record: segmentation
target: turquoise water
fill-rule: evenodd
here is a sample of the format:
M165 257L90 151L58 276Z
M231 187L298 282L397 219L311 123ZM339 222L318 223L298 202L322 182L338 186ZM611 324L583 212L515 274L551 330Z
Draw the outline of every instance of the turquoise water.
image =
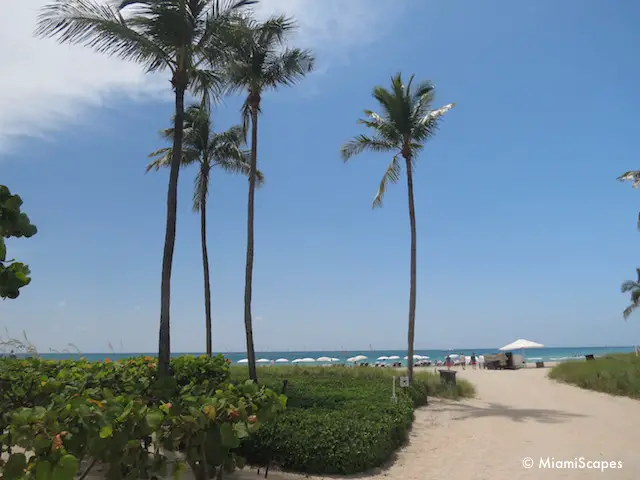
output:
M290 362L295 359L309 357L314 358L325 357L338 358L342 364L350 357L361 355L367 356L367 361L374 363L378 357L398 355L402 360L406 354L406 350L366 350L362 351L319 351L297 352L258 352L255 358L260 359L276 360L280 358L286 358ZM541 359L545 361L565 360L577 357L584 359L584 355L591 354L598 356L614 353L630 353L634 351L634 346L627 347L565 347L533 349L525 351L526 357L530 359ZM39 356L48 359L63 359L78 358L80 355L90 361L101 361L107 358L114 360L143 355L156 356L156 353L86 353L78 354L56 353L44 353ZM459 354L463 353L468 356L474 352L478 355L497 353L498 349L476 349L446 350L416 350L415 354L428 356L433 360L443 360L449 354ZM234 363L236 363L247 356L243 353L222 353ZM185 354L198 355L203 354L196 352L176 352L171 356L177 356Z

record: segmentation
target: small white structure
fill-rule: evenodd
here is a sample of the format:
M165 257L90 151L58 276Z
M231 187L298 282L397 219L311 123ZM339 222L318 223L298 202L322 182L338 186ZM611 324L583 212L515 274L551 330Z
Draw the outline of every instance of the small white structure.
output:
M519 355L513 355L513 364L516 366L526 366L526 363L524 350L534 348L544 348L544 345L539 343L523 339L519 339L498 349L501 351L508 351L521 350L523 354Z
M544 345L536 342L530 341L523 339L519 339L498 349L501 351L508 351L521 350L533 348L544 348Z

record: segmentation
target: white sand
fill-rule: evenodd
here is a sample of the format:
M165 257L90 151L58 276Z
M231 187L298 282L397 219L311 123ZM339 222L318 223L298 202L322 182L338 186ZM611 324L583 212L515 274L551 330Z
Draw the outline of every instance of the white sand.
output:
M409 445L400 451L392 466L366 479L405 480L430 480L469 479L480 480L555 479L640 479L640 401L597 393L558 383L547 378L548 369L530 369L515 371L458 370L460 376L475 384L478 394L476 399L457 402L433 400L430 406L418 409ZM556 460L572 460L576 457L584 457L585 461L622 461L622 469L595 470L581 469L539 469L538 465L541 458L552 457ZM256 480L256 472L246 471L233 474L235 479ZM270 471L269 477L273 480L304 478ZM536 465L529 470L523 467L524 457L531 457Z

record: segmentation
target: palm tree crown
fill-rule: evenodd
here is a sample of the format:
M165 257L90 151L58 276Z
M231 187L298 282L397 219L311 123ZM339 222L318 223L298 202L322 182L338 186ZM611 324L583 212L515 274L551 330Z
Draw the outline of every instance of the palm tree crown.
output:
M623 316L625 320L629 317L634 310L640 306L640 268L636 269L637 273L637 281L625 281L621 286L621 292L626 293L630 292L631 304L626 307L623 312Z
M244 134L241 126L234 126L225 131L220 133L213 131L209 109L203 103L190 105L185 112L184 133L181 166L185 167L198 162L200 167L195 179L193 206L194 211L200 211L208 195L208 175L211 168L217 167L229 173L235 174L239 173L248 176L250 169L249 152L243 148L244 142ZM164 147L153 152L148 156L153 159L147 166L146 171L155 170L169 166L172 158L172 147ZM174 128L168 128L161 131L162 137L169 139L173 138ZM262 184L265 179L261 171L256 173L258 183Z
M245 18L234 43L231 59L226 66L231 91L246 91L248 95L243 106L244 129L248 128L251 104L255 104L258 110L262 92L269 90L274 90L281 86L291 86L313 70L315 58L309 50L285 47L286 41L295 30L296 26L292 19L284 16L274 16L263 22L259 22L249 18Z
M112 4L90 0L56 0L41 10L35 35L42 37L55 37L62 43L82 44L102 53L136 62L144 67L147 72L171 70L174 87L179 83L186 87L190 85L193 91L218 90L222 87L222 76L210 67L220 65L226 49L220 48L232 33L234 21L241 9L258 2L255 0L125 0Z
M436 88L429 82L422 82L412 89L413 74L405 86L400 73L392 77L390 90L380 86L374 88L372 94L381 107L381 114L368 110L364 111L365 118L357 121L373 130L373 135L359 135L344 145L340 151L344 162L366 150L377 152L396 152L385 173L373 202L373 208L381 206L388 182L397 183L401 172L400 155L412 164L423 147L423 143L434 135L441 117L456 104L451 103L437 109L431 109Z

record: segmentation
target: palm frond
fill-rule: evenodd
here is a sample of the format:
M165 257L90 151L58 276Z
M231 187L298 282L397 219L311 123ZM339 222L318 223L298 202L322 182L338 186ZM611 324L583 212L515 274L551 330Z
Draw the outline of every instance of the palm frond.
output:
M625 308L623 312L623 316L626 322L627 319L631 314L636 309L638 305L634 304L631 304Z
M631 181L633 188L640 188L640 170L634 170L630 171L627 171L617 178L617 180L622 182L625 181Z
M167 147L156 150L147 156L154 159L146 166L146 173L152 170L157 171L162 167L167 167L170 165L172 156L172 148Z
M137 19L126 20L117 7L109 4L102 4L92 0L56 0L52 3L42 8L38 16L35 35L39 37L56 38L59 42L85 45L101 53L136 62L144 66L147 71L156 71L172 67L170 52L133 27Z
M282 53L269 56L265 62L263 79L265 87L275 88L279 85L292 86L300 80L307 74L313 71L315 59L311 51L295 48L293 49L287 49Z
M377 152L388 152L399 148L398 145L385 139L378 137L370 137L366 135L359 135L341 147L340 154L341 152L341 157L345 162L354 156L359 154L366 150Z
M621 288L621 293L626 293L635 289L640 289L640 283L633 281L626 281L622 283Z
M383 138L391 142L399 143L402 142L402 136L395 127L395 126L389 119L385 118L370 110L365 110L364 114L370 118L359 119L357 122L375 130Z
M398 160L398 153L392 159L380 183L379 188L375 197L373 201L372 208L381 207L384 195L386 191L387 185L389 182L393 183L397 183L400 177L401 171L401 166Z

